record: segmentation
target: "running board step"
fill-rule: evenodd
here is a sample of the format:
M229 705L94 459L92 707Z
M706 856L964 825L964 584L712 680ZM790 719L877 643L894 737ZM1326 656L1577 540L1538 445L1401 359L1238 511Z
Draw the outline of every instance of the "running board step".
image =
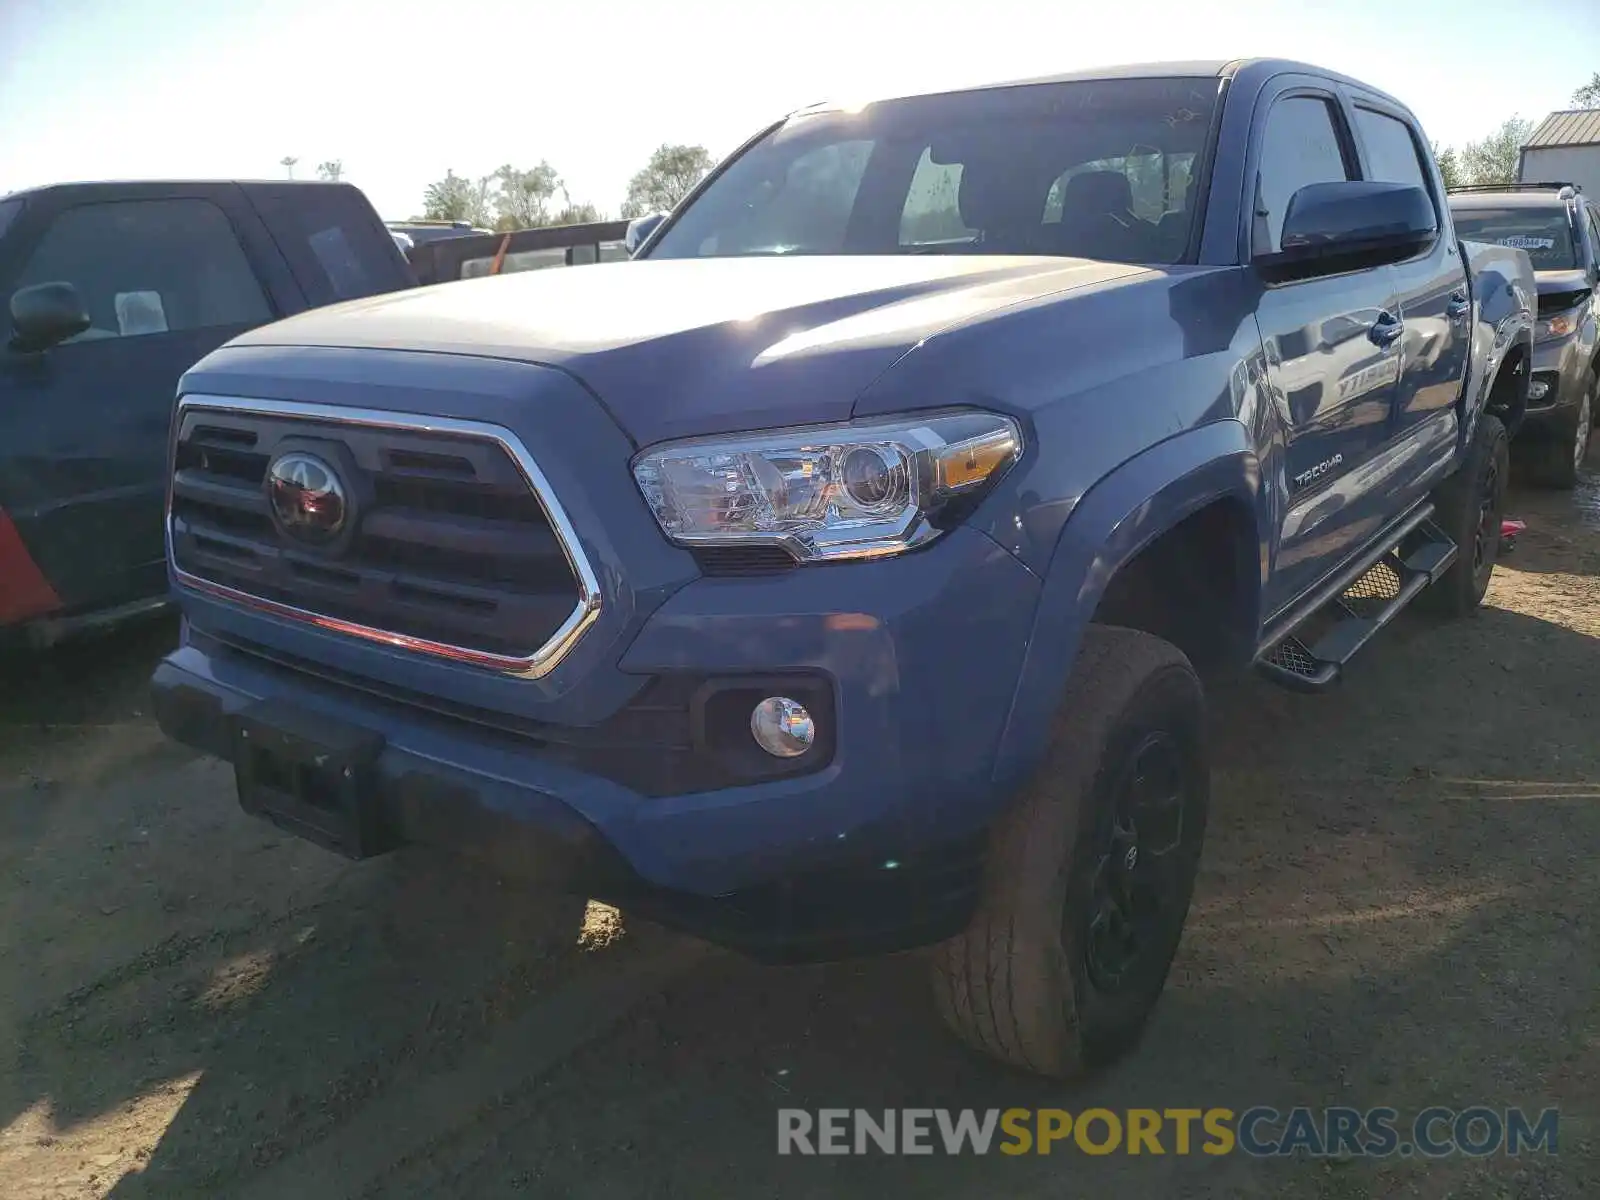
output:
M1298 692L1320 692L1337 684L1343 668L1370 639L1454 563L1458 547L1428 519L1414 522L1387 550L1352 577L1346 585L1257 657L1256 670L1272 681Z

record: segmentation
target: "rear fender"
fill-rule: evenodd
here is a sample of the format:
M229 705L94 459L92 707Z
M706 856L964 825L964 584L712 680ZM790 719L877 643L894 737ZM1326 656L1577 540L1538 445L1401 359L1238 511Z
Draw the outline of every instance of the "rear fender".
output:
M1256 587L1245 589L1249 611L1236 614L1241 628L1253 636L1260 626L1260 604L1269 557L1270 525L1260 467L1244 424L1230 419L1211 423L1162 442L1126 462L1086 491L1064 523L1046 572L1029 643L996 759L994 780L1006 793L1018 787L1037 766L1047 745L1084 632L1114 574L1156 538L1205 506L1224 498L1238 499L1255 518Z

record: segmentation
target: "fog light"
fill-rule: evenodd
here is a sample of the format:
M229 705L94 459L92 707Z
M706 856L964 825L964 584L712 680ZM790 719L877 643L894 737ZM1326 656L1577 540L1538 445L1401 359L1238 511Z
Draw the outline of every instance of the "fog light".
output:
M805 753L812 746L815 736L814 724L808 711L796 701L786 697L776 696L766 698L754 707L750 721L751 732L758 745L766 752L776 757L791 758Z
M1548 382L1541 380L1532 380L1528 387L1528 400L1541 400L1546 396L1549 390L1549 386Z

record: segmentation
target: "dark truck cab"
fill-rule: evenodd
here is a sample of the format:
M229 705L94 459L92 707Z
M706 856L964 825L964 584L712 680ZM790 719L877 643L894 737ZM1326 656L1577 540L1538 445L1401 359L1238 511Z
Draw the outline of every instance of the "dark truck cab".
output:
M960 1036L1018 1067L1066 1075L1130 1048L1162 989L1189 908L1209 802L1203 677L1252 668L1284 686L1319 692L1410 602L1462 617L1481 605L1498 552L1507 434L1525 404L1535 285L1525 252L1457 240L1427 137L1398 100L1304 63L1155 64L797 114L756 135L651 232L633 261L453 283L312 312L238 337L185 374L173 433L169 563L187 628L152 680L156 715L170 736L231 762L244 809L355 858L408 842L484 854L505 868L617 903L762 958L796 959L930 946L939 1009Z
M162 515L167 484L166 454L177 381L191 365L242 331L321 305L406 287L414 282L408 266L365 196L351 185L315 182L94 182L40 188L0 198L0 408L0 635L45 643L77 628L106 624L168 603Z

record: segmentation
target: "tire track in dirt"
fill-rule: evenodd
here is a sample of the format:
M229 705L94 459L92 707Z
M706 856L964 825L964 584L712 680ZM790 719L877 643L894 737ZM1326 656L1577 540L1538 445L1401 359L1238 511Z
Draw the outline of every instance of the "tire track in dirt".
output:
M403 1091L392 1092L370 1104L330 1136L253 1180L239 1195L241 1200L271 1200L292 1195L297 1200L330 1200L367 1194L386 1177L427 1157L465 1132L481 1138L483 1114L534 1083L543 1073L611 1030L639 1003L675 977L689 970L710 952L707 948L681 939L636 960L612 967L567 985L473 1050L459 1065Z

